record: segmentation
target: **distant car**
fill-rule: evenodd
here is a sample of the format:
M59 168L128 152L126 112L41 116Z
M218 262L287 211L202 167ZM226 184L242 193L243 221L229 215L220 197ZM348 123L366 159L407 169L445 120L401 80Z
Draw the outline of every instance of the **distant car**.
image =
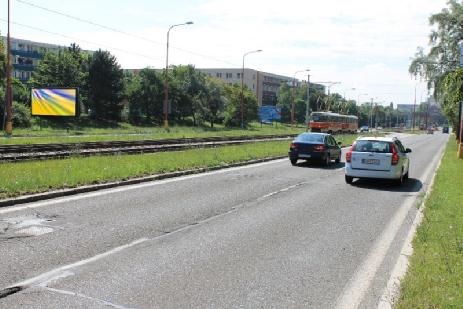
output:
M427 134L434 134L434 128L430 127L428 127L427 130Z
M361 126L360 128L360 132L369 132L369 127L367 126Z
M448 135L449 131L449 126L445 125L444 125L442 129L442 133L447 133Z
M291 164L295 165L299 159L310 161L321 161L327 167L331 162L331 160L335 160L336 163L339 163L341 159L341 151L340 142L338 143L332 135L324 133L302 133L296 137L294 141L291 144L288 154Z
M377 130L383 130L383 127L379 126L378 125Z
M357 139L346 154L345 177L346 183L351 184L354 178L369 178L392 179L398 184L402 184L409 177L409 159L407 154L411 152L411 149L405 148L397 138L385 137L363 137Z

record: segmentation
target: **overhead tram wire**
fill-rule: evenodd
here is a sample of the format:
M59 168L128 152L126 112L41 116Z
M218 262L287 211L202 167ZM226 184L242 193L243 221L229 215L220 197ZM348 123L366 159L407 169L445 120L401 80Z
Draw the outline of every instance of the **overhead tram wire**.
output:
M15 0L22 4L30 6L37 9L43 10L47 12L55 14L84 23L90 24L90 25L121 34L134 38L135 38L154 44L164 47L165 43L160 42L135 34L111 27L96 23L90 20L85 19L65 13L64 13L48 8L23 0ZM237 64L224 60L219 59L208 55L204 55L196 52L177 47L171 46L171 48L180 51L193 55L218 62L224 63L235 66L239 66Z
M45 33L54 35L69 39L77 43L81 42L97 46L100 46L108 48L128 54L143 57L151 60L162 61L164 60L156 58L150 56L127 50L111 46L106 44L98 43L86 40L73 37L59 33L53 32L36 27L16 22L11 22L12 24ZM0 17L0 21L6 22L8 21Z

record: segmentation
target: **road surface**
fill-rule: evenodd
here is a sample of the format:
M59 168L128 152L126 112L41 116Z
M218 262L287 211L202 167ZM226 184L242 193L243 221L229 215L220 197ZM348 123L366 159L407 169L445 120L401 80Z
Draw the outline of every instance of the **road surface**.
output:
M404 146L412 149L409 181L401 187L382 181L354 181L353 185L344 184L343 162L327 168L314 164L301 163L293 167L287 159L249 166L126 187L0 209L0 287L6 295L9 287L20 286L22 290L0 299L0 308L274 308L319 308L350 307L371 308L377 306L416 212L416 199L427 186L435 170L449 135L439 134L432 135L409 135L402 138Z

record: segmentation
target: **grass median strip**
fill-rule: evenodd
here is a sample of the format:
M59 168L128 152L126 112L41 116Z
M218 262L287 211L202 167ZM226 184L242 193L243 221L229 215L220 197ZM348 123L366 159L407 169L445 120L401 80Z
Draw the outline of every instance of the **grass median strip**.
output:
M414 252L410 260L410 267L401 285L401 293L397 308L463 308L463 199L462 195L463 189L463 160L456 158L457 147L453 139L450 139L441 165L437 173L432 191L426 202L423 222L418 229L413 244Z
M290 140L286 141L262 142L241 145L189 150L176 152L169 152L135 155L120 155L81 157L77 156L65 159L32 161L0 164L0 199L4 199L17 196L85 185L116 181L156 174L225 165L257 159L286 155L288 151ZM344 145L350 145L357 135L344 135L336 138Z
M289 141L281 141L277 142L262 142L243 145L191 150L176 152L170 152L136 155L125 155L82 157L75 157L59 160L49 160L13 163L5 163L0 165L0 199L17 196L24 194L43 192L50 190L121 180L129 178L204 167L218 166L255 159L285 155L288 150Z

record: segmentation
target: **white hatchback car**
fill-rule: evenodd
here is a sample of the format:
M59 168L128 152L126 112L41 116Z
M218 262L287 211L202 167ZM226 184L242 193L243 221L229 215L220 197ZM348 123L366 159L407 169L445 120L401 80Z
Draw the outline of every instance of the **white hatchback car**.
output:
M352 183L353 178L370 178L393 179L397 184L401 184L409 177L409 159L407 153L411 153L411 149L405 148L397 138L393 137L361 137L354 142L346 154L345 175L345 180L348 184Z

